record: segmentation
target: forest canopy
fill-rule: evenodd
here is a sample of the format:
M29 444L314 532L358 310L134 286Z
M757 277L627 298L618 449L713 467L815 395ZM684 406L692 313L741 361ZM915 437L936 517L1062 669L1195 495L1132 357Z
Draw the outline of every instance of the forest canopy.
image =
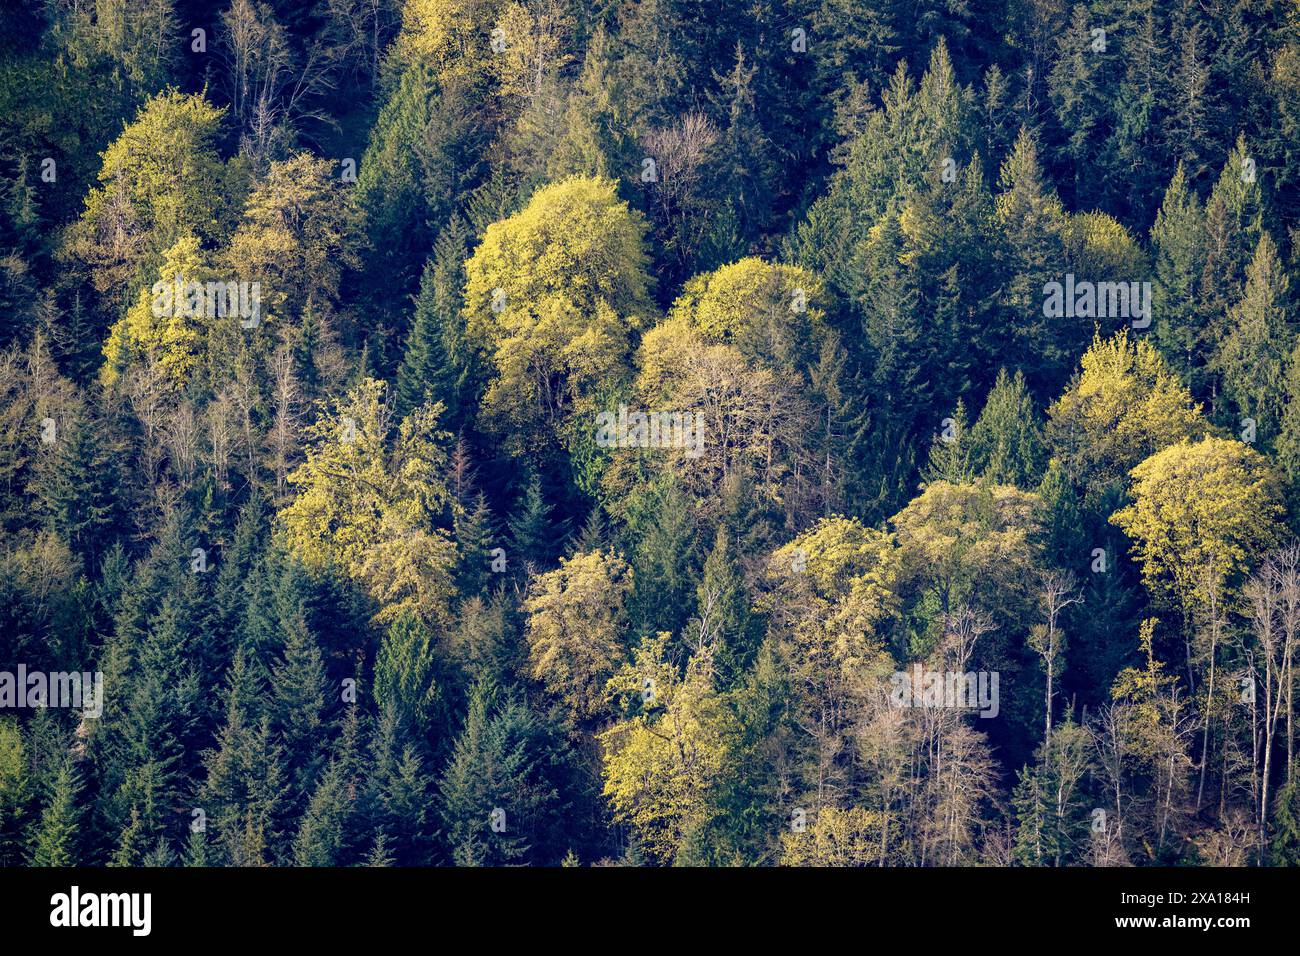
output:
M0 11L0 866L215 866L930 866L1295 865L1300 859L1294 694L1300 629L1300 11L1296 1L613 0L50 0Z

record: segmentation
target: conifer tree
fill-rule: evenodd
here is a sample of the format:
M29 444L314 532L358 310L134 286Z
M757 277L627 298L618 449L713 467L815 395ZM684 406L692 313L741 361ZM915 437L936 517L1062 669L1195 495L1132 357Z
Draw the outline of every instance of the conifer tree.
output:
M427 865L433 862L437 813L433 807L436 783L427 770L419 749L401 731L396 713L391 707L383 707L380 712L370 741L369 762L364 800L366 816L378 842L382 836L385 848L391 847L393 864L406 866Z
M460 865L499 865L527 862L555 864L561 857L559 823L567 801L558 786L564 782L564 745L521 703L500 697L500 692L487 681L478 681L471 690L466 719L439 787L445 838L452 859Z
M1277 434L1286 395L1286 377L1289 354L1295 339L1288 280L1272 239L1265 232L1260 238L1246 273L1246 280L1241 299L1229 310L1225 331L1213 359L1213 365L1222 377L1224 391L1240 417L1229 426L1248 440L1269 448ZM1248 418L1254 429L1246 428Z
M455 216L437 238L432 257L426 265L415 301L414 317L397 377L396 396L398 414L403 415L419 404L441 402L447 410L446 424L455 431L463 422L465 405L475 397L475 358L466 342L463 324L461 292L464 284L464 261L469 256L470 227L462 217Z
M1204 264L1204 210L1180 163L1167 189L1150 235L1154 256L1155 271L1152 294L1152 331L1155 344L1167 362L1197 394L1201 393L1201 370L1208 345L1208 331L1200 321L1202 317L1195 305Z
M474 501L472 508L463 513L458 513L454 520L454 533L457 549L457 562L455 581L458 592L463 596L482 595L489 587L497 572L494 566L498 557L492 554L494 549L504 544L497 531L495 521L485 494L480 491ZM504 559L509 570L509 555L505 554Z
M340 766L337 762L332 762L321 778L304 814L294 845L293 854L294 864L298 866L336 866L345 864L343 857L347 835L351 802L348 798Z
M33 795L28 753L17 720L7 718L0 721L0 865L15 866L23 862L27 829L33 815Z
M634 586L629 612L633 627L643 635L665 631L679 632L690 614L690 583L695 547L694 521L686 497L674 483L663 489L656 497L655 505L646 513L653 516L646 527L635 529L641 533L632 560Z
M686 643L695 651L707 647L712 649L719 686L726 688L741 680L748 671L756 654L759 636L750 610L751 602L733 548L730 533L723 527L716 532L714 545L705 562L696 594L696 615L687 626Z
M516 568L521 570L530 567L545 567L557 551L559 529L550 517L551 507L543 496L540 476L535 472L531 472L520 496L514 512L507 521L511 534Z
M279 745L283 747L289 788L287 796L291 807L303 807L325 762L326 745L332 723L329 710L326 672L319 647L307 624L303 609L299 606L281 620L283 647L282 656L272 671L270 687L272 693L271 714Z
M964 483L974 477L975 469L972 459L971 441L964 402L959 399L951 419L942 421L932 440L927 465L923 473L925 482L943 481L956 484Z
M446 729L446 703L441 684L433 635L425 625L412 615L406 614L396 620L387 630L375 660L374 695L379 708L392 707L415 741L427 747L431 745L430 738Z
M1010 258L1010 281L1006 292L1007 316L1015 333L1016 357L1013 365L1032 377L1033 386L1041 392L1047 384L1054 388L1063 381L1088 332L1085 323L1048 319L1044 314L1043 287L1050 281L1063 282L1066 269L1065 231L1067 227L1066 214L1040 164L1037 144L1029 131L1023 128L1000 171L997 204L998 223L1006 232Z
M1002 369L968 438L971 458L978 473L995 484L1008 484L1027 489L1036 485L1042 476L1045 454L1041 424L1020 371L1011 377Z
M46 867L65 867L78 865L81 861L80 848L80 827L81 809L78 805L82 788L81 774L71 758L66 756L60 762L54 778L49 799L42 812L40 821L36 828L31 853L31 865Z

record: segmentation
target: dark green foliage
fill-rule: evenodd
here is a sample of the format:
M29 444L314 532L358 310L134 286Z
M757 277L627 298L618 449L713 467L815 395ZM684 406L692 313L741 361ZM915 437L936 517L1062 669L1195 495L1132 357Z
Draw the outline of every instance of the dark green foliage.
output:
M1300 852L1289 694L1272 685L1275 726L1265 775L1262 708L1230 707L1237 680L1278 681L1252 580L1268 555L1245 554L1210 602L1177 608L1112 518L1136 500L1134 465L1179 440L1161 429L1185 411L1188 433L1246 442L1288 506L1269 540L1284 544L1300 532L1300 48L1294 4L920 0L663 0L545 4L270 3L97 2L6 5L0 29L0 669L103 673L103 714L5 704L0 722L0 866L980 864L1055 866L1173 863L1296 865ZM889 677L914 663L945 672L955 666L1002 675L999 717L891 708ZM248 279L263 284L259 318L162 308L154 288L163 261L180 255L197 283ZM595 415L619 406L704 416L704 447L610 448L596 438ZM748 292L692 310L688 282L742 260L761 269L797 266L819 287L799 305ZM537 191L573 176L603 178L608 207L563 241L526 235ZM1044 308L1048 284L1078 280L1151 285L1151 316L1056 315ZM1162 406L1121 369L1081 370L1089 345L1123 328L1154 345L1178 409ZM331 215L258 200L298 154L327 163ZM1080 599L1059 613L1050 736L1045 731L1044 581L1070 571ZM466 300L479 250L536 295L503 313ZM611 317L570 281L598 282L644 256L636 307ZM247 58L234 55L222 11L251 17ZM342 403L351 388L377 397L361 429ZM548 424L544 434L515 434L498 410ZM210 54L187 51L192 21L209 29ZM596 552L604 570L565 579L565 568ZM1088 830L1092 806L1118 817L1101 836ZM591 712L574 715L563 688L583 687ZM807 808L811 834L788 826L793 808ZM526 31L493 51L493 27Z
M562 738L523 705L505 697L488 682L480 681L471 689L466 720L440 785L444 834L448 853L459 866L486 866L528 862L555 864L562 857L563 823L568 802L566 746Z

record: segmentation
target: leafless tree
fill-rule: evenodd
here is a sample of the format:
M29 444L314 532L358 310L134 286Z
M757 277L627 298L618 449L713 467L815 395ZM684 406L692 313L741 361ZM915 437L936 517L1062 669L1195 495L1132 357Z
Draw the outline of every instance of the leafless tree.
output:
M396 31L401 19L401 4L395 0L326 0L325 13L328 18L328 32L331 56L343 71L353 76L364 75L371 87L377 82L383 52Z
M279 148L287 148L305 120L330 123L329 116L312 102L334 86L329 55L322 42L314 41L300 54L296 54L286 30L276 21L271 7L253 0L234 0L222 15L217 51L224 68L222 79L234 115L243 130L242 147L253 159L259 169L264 169Z
M1260 713L1258 756L1259 767L1255 821L1261 845L1267 824L1277 733L1284 713L1286 726L1287 781L1290 782L1293 740L1291 729L1295 647L1300 628L1300 543L1293 543L1270 558L1246 586L1245 593L1250 608L1253 637L1257 643L1258 653L1247 647L1255 707ZM1252 718L1252 737L1256 734Z
M719 139L718 130L702 112L689 112L675 123L653 130L646 135L643 145L647 155L655 160L658 178L651 191L651 200L655 218L671 241L678 259L684 264L691 251L695 249L709 227L708 198L699 192Z
M1064 651L1065 639L1059 625L1060 614L1069 606L1083 601L1075 576L1071 571L1050 570L1041 573L1039 580L1039 595L1047 624L1035 627L1030 633L1029 644L1042 659L1046 677L1045 690L1045 721L1044 756L1050 748L1052 729L1054 686L1057 658Z
M285 342L278 347L271 357L270 365L273 409L271 426L268 438L275 477L277 501L283 500L286 491L285 479L295 457L301 400L299 385L294 370L294 360L290 344Z

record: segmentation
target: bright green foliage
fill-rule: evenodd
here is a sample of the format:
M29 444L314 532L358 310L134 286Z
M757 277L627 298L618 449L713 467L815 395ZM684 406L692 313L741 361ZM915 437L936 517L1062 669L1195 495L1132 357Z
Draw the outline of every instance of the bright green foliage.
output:
M96 290L117 297L140 276L141 266L154 265L166 250L190 234L209 242L221 241L233 225L241 190L238 168L222 164L215 147L224 110L211 105L202 95L186 95L171 89L150 100L137 117L105 151L98 185L87 197L85 210L68 237L69 249L90 268Z
M735 345L747 359L765 362L777 368L801 371L815 360L818 338L825 335L827 295L821 281L811 271L795 266L772 264L750 257L688 280L669 313L668 322L675 322L710 343Z
M866 721L883 680L896 668L885 647L883 630L899 611L900 556L892 537L847 518L832 516L769 555L759 609L768 615L769 633L791 689L790 717L797 731L791 745L798 781L798 799L819 810L836 799L853 771L852 727Z
M644 853L656 862L672 862L688 832L702 823L708 810L707 795L720 767L724 745L719 725L723 718L713 684L712 653L707 648L687 661L684 676L666 659L671 635L664 633L644 640L628 663L609 682L609 694L629 702L631 714L602 733L605 791L618 818L632 828Z
M952 613L961 604L984 596L986 609L1012 605L1018 595L1022 597L1026 574L1039 561L1040 501L1035 494L1011 486L938 483L932 483L891 520L901 554L904 574L934 596L940 616Z
M336 305L343 268L360 265L355 249L354 225L344 199L343 189L330 161L301 152L284 161L272 162L265 178L252 189L238 227L231 240L226 257L235 274L248 281L260 283L263 320L295 319L309 300L318 308Z
M882 836L884 815L876 811L855 807L843 809L828 807L817 812L815 821L804 831L788 831L782 834L782 850L780 861L782 865L802 867L849 867L878 865Z
M642 218L616 197L614 183L608 180L572 178L537 191L523 211L489 227L475 253L466 264L465 302L470 337L490 360L493 372L484 401L497 427L508 433L513 446L535 447L581 412L590 410L590 396L598 383L626 379L634 331L646 324L653 314L643 244L645 227Z
M772 0L706 5L694 0L230 0L205 24L193 0L54 0L0 7L0 672L102 672L104 713L0 706L0 865L242 866L1271 865L1296 859L1293 542L1300 515L1300 358L1294 300L1300 255L1300 14L1283 2ZM976 677L980 707L900 700L903 676ZM1052 282L1105 284L1093 315L1056 316ZM256 284L256 315L230 314L229 282ZM175 282L196 283L198 302L175 302ZM1118 284L1141 290L1123 315Z
M446 479L445 434L437 431L438 407L422 406L401 422L393 435L391 408L384 401L384 383L365 379L312 427L306 461L287 478L290 485L299 489L293 501L278 514L279 522L290 550L310 568L336 568L363 585L381 608L377 617L387 622L408 609L430 621L442 620L449 612L455 547L448 535L432 523L444 517L450 502Z
M165 251L155 283L148 289L141 289L135 301L111 329L104 347L104 362L100 370L100 381L111 387L134 365L156 366L172 390L184 390L196 372L211 316L207 311L206 282L216 279L216 273L205 263L198 239L187 235ZM187 290L176 296L177 280ZM231 316L226 321L235 322L238 318Z
M1204 434L1205 426L1191 395L1146 339L1132 339L1125 331L1105 341L1098 336L1082 359L1082 370L1064 394L1048 409L1049 423L1048 431L1054 454L1061 459L1077 484L1094 494L1112 483L1122 482L1131 468L1161 449L1182 440Z
M1167 595L1186 616L1208 605L1223 588L1238 581L1243 571L1280 542L1282 510L1278 477L1267 459L1241 442L1208 437L1194 443L1184 440L1151 456L1132 470L1132 503L1111 518L1134 542L1134 552L1142 566L1143 578L1154 593Z
M526 631L531 675L564 702L565 707L576 720L586 720L598 715L604 704L604 684L627 655L622 632L625 616L625 603L632 586L631 570L623 560L612 553L588 552L561 559L559 568L534 578L522 608L527 617Z

